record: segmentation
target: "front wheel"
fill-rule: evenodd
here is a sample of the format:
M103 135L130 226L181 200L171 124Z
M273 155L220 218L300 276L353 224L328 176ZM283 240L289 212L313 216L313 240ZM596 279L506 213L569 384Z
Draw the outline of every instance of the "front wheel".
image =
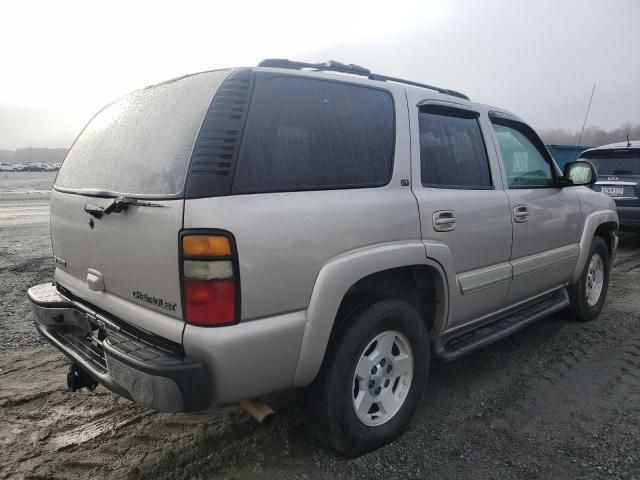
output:
M301 391L301 399L306 409L305 420L311 433L323 443L348 456L356 456L373 450L393 440L406 428L416 409L426 382L429 363L429 344L424 322L416 310L407 303L392 299L383 299L363 305L351 311L341 322L331 341L318 377L310 386Z
M610 263L609 251L603 239L599 237L594 237L589 255L585 267L579 280L568 288L571 303L568 310L573 319L584 322L593 320L598 317L604 305L606 297L609 281Z

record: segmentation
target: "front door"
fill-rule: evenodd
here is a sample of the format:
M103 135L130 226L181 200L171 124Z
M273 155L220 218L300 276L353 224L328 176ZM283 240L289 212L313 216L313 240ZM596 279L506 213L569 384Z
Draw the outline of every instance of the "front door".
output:
M423 241L425 242L427 255L441 263L447 272L456 272L448 279L450 292L447 331L496 311L503 306L509 287L511 272L510 260L512 235L509 201L503 189L495 152L486 148L485 139L489 139L490 125L480 112L458 104L438 102L428 102L421 105L419 101L412 120L413 189L419 205Z
M513 239L512 256L513 278L507 301L510 305L565 284L571 276L579 253L579 247L581 218L579 202L575 189L558 187L558 170L542 142L532 129L522 122L499 115L492 115L491 119L495 138L500 154L510 205L513 224Z

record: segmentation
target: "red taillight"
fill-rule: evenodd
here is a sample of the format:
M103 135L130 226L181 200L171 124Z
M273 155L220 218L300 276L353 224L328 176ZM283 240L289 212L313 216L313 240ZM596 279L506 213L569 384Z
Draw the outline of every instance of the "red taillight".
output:
M235 323L239 312L236 311L238 295L238 284L237 267L234 263L236 257L235 246L229 234L218 234L214 235L191 233L182 236L182 259L184 320L188 323L201 326L221 326Z
M236 292L234 280L214 281L185 280L183 286L184 298L185 318L188 323L196 325L221 325L233 323L235 320L235 314Z

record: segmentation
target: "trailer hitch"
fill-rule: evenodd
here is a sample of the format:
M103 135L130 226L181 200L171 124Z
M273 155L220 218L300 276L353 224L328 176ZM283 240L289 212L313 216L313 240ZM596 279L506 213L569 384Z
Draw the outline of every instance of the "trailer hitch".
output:
M97 387L98 383L88 374L83 370L74 362L70 364L69 369L67 375L67 383L68 389L72 392L76 391L83 388L87 388L88 390L93 391Z

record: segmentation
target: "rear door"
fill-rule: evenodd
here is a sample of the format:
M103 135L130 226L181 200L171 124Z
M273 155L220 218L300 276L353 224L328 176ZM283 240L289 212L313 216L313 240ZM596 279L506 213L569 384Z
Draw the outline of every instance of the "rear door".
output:
M199 74L138 91L111 104L94 117L77 139L60 169L51 198L51 235L56 264L55 278L57 283L72 294L122 320L181 344L183 330L178 251L178 235L183 223L183 192L186 174L195 141L212 98L228 71ZM119 212L96 213L112 204L117 197L135 198L152 206L131 206Z
M573 271L579 252L579 242L582 229L582 218L576 189L559 187L557 180L559 173L551 157L539 138L531 128L522 122L500 114L493 114L491 118L495 140L501 159L501 165L506 183L513 225L513 241L512 254L513 278L506 304L513 304L562 285L568 281Z
M486 148L484 139L488 137L488 127L480 112L464 105L434 101L426 102L410 96L409 102L414 105L412 133L413 187L419 206L423 240L426 244L427 255L439 261L448 273L453 271L456 277L449 279L450 293L448 330L495 312L502 307L508 291L511 274L510 260L512 231L508 200L502 187L494 153Z

